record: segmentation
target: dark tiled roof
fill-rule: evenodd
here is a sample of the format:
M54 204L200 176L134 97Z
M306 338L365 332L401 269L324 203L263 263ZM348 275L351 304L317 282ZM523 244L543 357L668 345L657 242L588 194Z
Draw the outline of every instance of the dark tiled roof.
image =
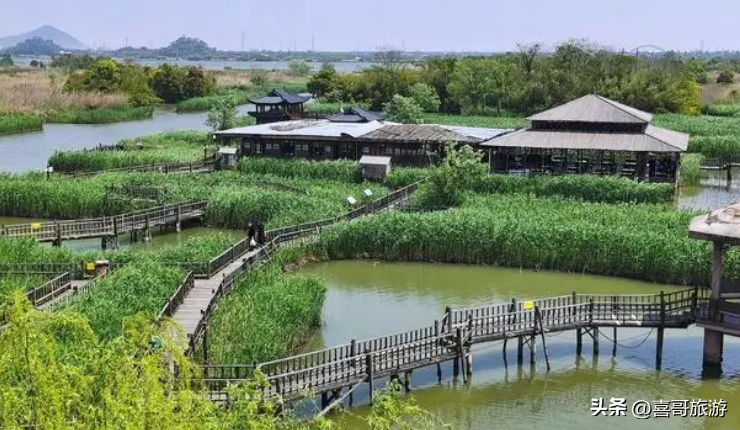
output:
M276 88L271 91L267 96L256 99L249 99L249 102L256 104L279 104L283 103L292 104L297 104L304 103L310 98L308 97L300 96L289 92L283 89Z
M331 122L335 122L356 123L361 122L382 121L384 117L383 113L370 111L356 107L354 108L350 108L347 112L334 115L328 118Z

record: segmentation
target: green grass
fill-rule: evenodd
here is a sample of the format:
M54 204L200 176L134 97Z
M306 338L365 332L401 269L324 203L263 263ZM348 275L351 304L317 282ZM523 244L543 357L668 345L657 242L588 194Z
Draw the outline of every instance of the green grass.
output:
M740 103L722 103L720 104L714 104L706 105L702 107L702 114L706 115L728 117L740 117Z
M359 163L352 161L312 161L300 159L290 160L270 158L268 157L255 157L253 158L243 158L240 162L238 166L239 171L248 174L269 174L286 178L325 179L348 182L354 182L360 179Z
M671 203L674 198L674 187L670 184L641 183L625 178L606 176L605 177L585 175L543 176L524 177L509 175L490 175L474 185L473 190L479 193L514 194L526 194L544 197L556 196L592 202L613 203Z
M494 196L469 198L464 208L444 212L383 214L328 229L320 236L324 251L329 258L338 259L367 256L379 259L498 265L519 268L543 269L623 277L670 284L709 285L712 254L708 243L687 238L688 224L694 213L673 211L658 205L611 205L519 196ZM732 279L740 279L740 259L737 252L731 251L728 255L726 274Z
M30 114L14 113L0 113L0 135L6 135L34 131L39 131L43 129L44 119L39 116Z
M219 363L246 363L261 362L274 359L284 355L300 345L315 327L319 325L326 291L325 284L315 279L283 273L281 264L284 260L279 254L274 256L270 264L246 275L238 280L233 291L221 301L209 321L209 360Z
M104 278L94 283L89 293L81 295L69 305L59 310L63 312L69 311L80 313L88 319L92 328L100 338L108 340L121 335L122 331L123 317L132 316L141 312L152 317L156 316L183 280L185 275L183 271L179 269L165 266L155 261L141 260L116 270Z
M208 111L214 108L223 100L229 100L237 106L247 104L249 98L257 97L262 94L262 90L227 90L221 93L209 96L191 98L177 103L176 110L179 113L191 112Z
M205 132L189 131L178 131L157 134L133 139L123 139L117 144L122 150L112 151L104 151L88 150L57 152L49 159L48 164L53 167L56 172L66 173L99 171L120 168L157 164L198 161L205 155L203 147L212 143ZM209 149L208 154L213 151Z
M699 186L703 175L700 169L706 158L703 154L684 154L682 156L680 168L680 184L683 186Z
M106 124L120 122L131 121L152 118L154 111L154 107L122 107L124 108L106 109L88 109L90 110L79 109L67 110L55 112L48 115L47 121L51 123L80 124Z
M336 114L340 112L340 108L343 107L346 109L350 107L355 107L355 105L346 103L342 104L338 103L321 102L315 101L314 102L305 104L304 109L305 113L310 114L328 115L332 114Z
M46 276L38 274L0 274L0 303L5 302L7 297L16 291L26 292L40 286L48 280Z

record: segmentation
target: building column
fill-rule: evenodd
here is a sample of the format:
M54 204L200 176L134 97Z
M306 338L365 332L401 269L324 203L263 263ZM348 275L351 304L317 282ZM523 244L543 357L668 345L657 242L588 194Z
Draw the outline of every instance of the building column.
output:
M703 369L705 374L717 375L721 373L723 354L723 333L709 329L705 329L704 334L703 357ZM714 300L721 300L721 287L723 271L723 263L725 247L723 242L719 241L713 241L713 262L711 282L712 292L709 311L712 318L714 317Z

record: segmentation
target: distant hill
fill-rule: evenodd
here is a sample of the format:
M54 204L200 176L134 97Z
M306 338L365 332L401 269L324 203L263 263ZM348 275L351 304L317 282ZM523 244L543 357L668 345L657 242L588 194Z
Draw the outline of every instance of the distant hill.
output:
M49 40L60 47L67 50L84 50L88 48L81 42L67 33L50 26L46 25L30 32L14 36L0 37L0 49L7 49L30 39L38 38L44 40Z
M16 55L20 55L51 56L59 54L64 49L50 40L45 40L38 37L35 37L24 41L10 48L2 50L1 52Z

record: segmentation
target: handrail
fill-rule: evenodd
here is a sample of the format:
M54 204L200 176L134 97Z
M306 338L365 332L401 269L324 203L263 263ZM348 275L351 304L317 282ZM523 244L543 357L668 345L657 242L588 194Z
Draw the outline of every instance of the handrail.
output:
M72 281L72 276L70 272L66 272L50 280L38 287L26 293L25 295L32 305L36 307L55 299L59 295L65 292L71 287Z
M176 309L181 305L184 299L194 286L194 281L195 279L194 274L191 270L186 276L184 280L173 294L167 301L165 305L158 315L159 318L164 317L171 317Z
M216 162L216 157L210 157L204 160L200 160L189 162L183 162L165 163L142 165L119 168L90 172L72 172L66 175L60 177L67 179L85 178L97 176L108 173L116 173L137 172L146 173L150 172L157 173L171 173L185 171L191 172L195 170L208 167L213 168Z

